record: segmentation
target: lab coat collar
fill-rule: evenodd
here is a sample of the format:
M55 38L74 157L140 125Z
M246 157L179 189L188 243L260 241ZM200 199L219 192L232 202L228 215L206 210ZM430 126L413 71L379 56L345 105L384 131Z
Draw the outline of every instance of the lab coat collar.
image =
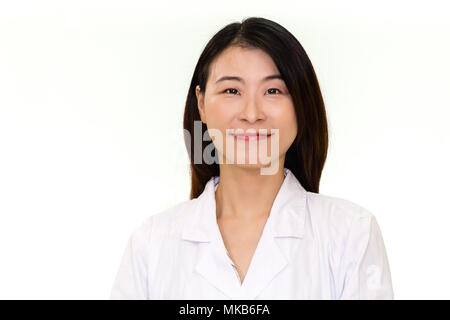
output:
M273 236L278 237L292 237L303 238L304 234L306 207L306 191L294 175L288 168L284 168L285 178L272 206L269 216L273 225ZM208 181L201 195L195 201L197 202L192 215L189 216L183 230L182 238L186 240L205 242L211 241L215 235L214 226L217 226L216 213L215 190L215 186L219 181L219 177L215 176Z
M270 213L242 284L237 273L233 268L231 260L228 256L216 219L215 185L218 181L218 177L212 177L207 183L203 192L196 200L195 209L187 214L187 218L182 235L183 240L199 242L197 260L194 270L210 283L231 299L255 299L258 295L282 269L286 267L289 261L288 254L283 252L276 241L276 237L287 237L288 241L296 241L304 237L304 231L306 212L306 191L289 169L284 168L285 178L272 206Z

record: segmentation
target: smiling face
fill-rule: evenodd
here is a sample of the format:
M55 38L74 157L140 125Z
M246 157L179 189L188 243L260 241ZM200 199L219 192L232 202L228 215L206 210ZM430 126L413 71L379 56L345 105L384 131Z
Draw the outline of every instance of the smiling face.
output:
M226 48L211 64L205 92L201 92L198 85L196 91L199 112L202 122L206 124L210 135L218 152L222 163L232 163L239 166L268 167L267 160L284 164L285 154L297 135L297 124L293 101L277 68L271 57L261 49L250 49L234 46ZM264 133L264 128L269 136L248 136L260 133ZM238 135L247 133L247 136L234 136L233 132ZM261 154L266 155L268 159L261 158Z

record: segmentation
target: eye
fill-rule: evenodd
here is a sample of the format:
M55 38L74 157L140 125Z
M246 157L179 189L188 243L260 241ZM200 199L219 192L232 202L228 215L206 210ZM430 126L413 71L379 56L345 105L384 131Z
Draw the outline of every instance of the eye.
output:
M223 93L227 93L228 90L233 90L238 91L236 89L232 88L228 88L224 90ZM232 94L233 94L233 93L232 92Z
M266 91L269 91L274 90L278 90L278 91L281 95L281 91L279 89L275 88L271 88ZM272 91L272 92L273 92L274 91Z

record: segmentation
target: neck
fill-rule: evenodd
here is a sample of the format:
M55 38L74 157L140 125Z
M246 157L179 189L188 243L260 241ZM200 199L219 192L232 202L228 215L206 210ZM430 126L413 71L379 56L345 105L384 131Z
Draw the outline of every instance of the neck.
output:
M233 165L220 165L220 172L219 183L215 194L217 219L236 219L250 221L260 218L268 217L274 201L279 190L284 180L284 165L280 162L279 170L274 175L260 175L260 168L244 168Z

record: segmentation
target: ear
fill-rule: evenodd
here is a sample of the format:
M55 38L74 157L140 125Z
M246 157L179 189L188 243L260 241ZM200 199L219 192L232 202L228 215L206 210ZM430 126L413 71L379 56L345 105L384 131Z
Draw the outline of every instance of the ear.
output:
M197 104L200 116L202 122L206 124L206 119L204 107L204 93L202 92L200 92L200 88L198 84L196 87Z

